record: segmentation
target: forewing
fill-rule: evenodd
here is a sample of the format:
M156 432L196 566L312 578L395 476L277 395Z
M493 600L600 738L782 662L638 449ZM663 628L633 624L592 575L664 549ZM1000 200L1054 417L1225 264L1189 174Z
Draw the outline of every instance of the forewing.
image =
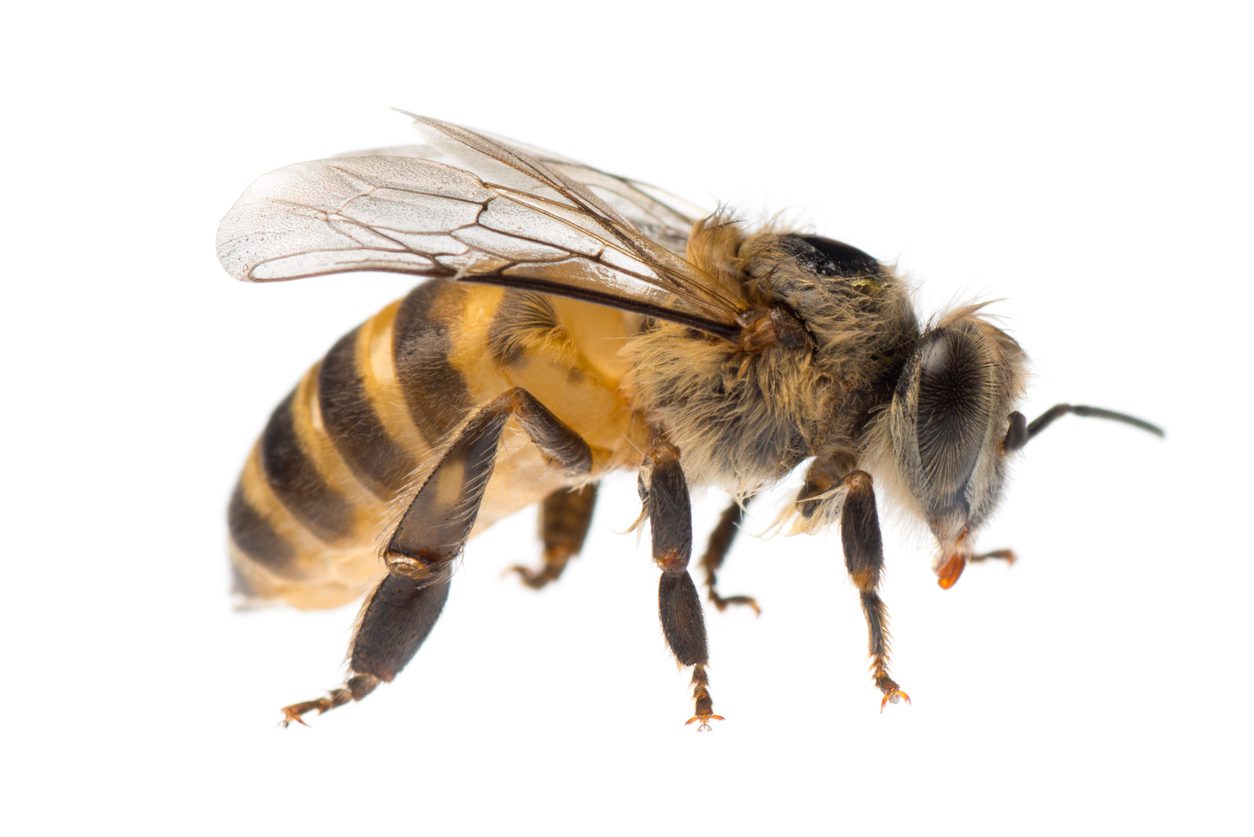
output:
M544 196L555 193L558 202L576 209L593 224L608 234L608 240L614 242L624 254L643 260L652 270L657 286L716 316L720 314L734 322L742 307L737 301L726 297L702 274L675 252L643 234L584 182L566 177L544 158L534 156L527 148L455 125L428 117L410 114L419 127L461 161L466 159L476 172L482 167L491 177L484 177L485 185L492 184L506 193L519 192ZM573 162L550 155L558 164ZM572 164L587 172L589 167Z
M469 256L470 247L453 236L477 225L491 194L469 173L408 158L372 157L302 162L262 176L247 189L219 225L217 253L226 271L238 279L260 282L287 280L355 270L382 270L423 275L449 274L440 259Z
M601 182L594 170L554 158L549 163L447 123L428 123L477 161L476 171L426 158L395 153L348 156L293 165L261 177L244 193L219 226L218 255L229 274L248 281L275 281L359 270L387 271L505 285L580 298L683 323L729 338L738 331L736 302L723 297L664 241L651 239L632 224L631 219L594 191L616 182L626 194L647 194L607 174ZM635 197L630 203L637 215L645 205L662 220L668 210Z
M589 189L621 217L646 236L679 255L684 254L690 229L695 222L711 213L658 187L630 178L608 173L556 154L512 141L493 137L497 141L528 153L566 180L581 184ZM483 174L483 164L462 145L433 142L428 144L397 146L344 153L341 157L384 156L402 156L430 159ZM531 181L516 175L510 176L521 188Z

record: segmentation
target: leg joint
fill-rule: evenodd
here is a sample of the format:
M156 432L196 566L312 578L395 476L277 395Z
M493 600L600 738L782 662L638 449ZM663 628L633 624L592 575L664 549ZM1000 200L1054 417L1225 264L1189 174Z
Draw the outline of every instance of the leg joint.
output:
M414 581L434 583L448 578L451 574L452 561L457 555L446 550L440 551L421 549L417 555L407 555L390 548L383 557L390 575Z

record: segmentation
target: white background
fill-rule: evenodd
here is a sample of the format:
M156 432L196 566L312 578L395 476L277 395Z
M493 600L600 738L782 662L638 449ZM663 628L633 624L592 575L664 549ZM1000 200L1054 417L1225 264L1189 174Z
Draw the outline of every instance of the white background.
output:
M102 833L110 823L138 833L873 833L1246 830L1250 828L1250 455L1251 28L1238 5L1050 4L1048 8L878 6L873 14L783 2L687 9L638 2L569 8L449 2L62 6L5 13L4 245L5 517L3 744L0 825L7 833ZM276 709L335 685L353 612L229 611L223 511L239 466L269 411L305 367L345 331L408 288L402 277L348 276L269 287L230 281L212 254L217 221L253 177L288 162L411 139L392 105L499 132L664 185L699 202L729 201L750 218L778 210L899 265L917 283L920 312L987 297L1034 360L1029 416L1061 400L1119 408L1163 423L1167 441L1101 422L1068 417L1028 447L983 546L1017 548L1018 566L973 566L950 592L936 587L927 540L885 512L895 674L915 701L882 714L865 666L865 629L835 536L742 541L730 558L723 591L756 594L765 612L709 613L714 698L727 720L706 736L686 727L688 681L669 658L656 619L656 568L628 526L638 509L630 476L607 487L587 550L557 586L535 595L500 572L539 555L531 514L504 523L471 544L444 616L409 670L365 702L283 731ZM711 527L723 500L706 496L696 506L697 531ZM754 515L751 530L765 529L775 509Z

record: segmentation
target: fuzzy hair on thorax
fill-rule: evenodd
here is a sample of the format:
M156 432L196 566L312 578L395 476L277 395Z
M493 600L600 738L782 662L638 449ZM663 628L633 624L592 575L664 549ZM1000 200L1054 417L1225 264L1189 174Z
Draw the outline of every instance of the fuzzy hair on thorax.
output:
M776 311L800 324L808 338L804 346L777 343L750 347L672 323L652 322L624 348L631 367L626 381L636 407L679 448L690 483L716 485L739 497L750 495L781 479L806 458L833 449L859 450L861 431L873 413L889 404L898 375L920 333L906 286L887 265L848 275L823 275L801 235L768 227L749 234L738 224L719 214L694 225L685 256L720 290L743 300L748 313Z

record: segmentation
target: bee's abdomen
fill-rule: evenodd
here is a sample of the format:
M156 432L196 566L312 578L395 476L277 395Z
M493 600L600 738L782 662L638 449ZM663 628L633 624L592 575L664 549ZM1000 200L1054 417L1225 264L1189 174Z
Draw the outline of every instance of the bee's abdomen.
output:
M238 592L253 599L282 599L302 607L326 607L351 601L384 570L378 551L390 516L440 448L475 409L513 386L524 388L592 445L597 468L609 468L635 455L638 444L623 442L631 425L611 352L631 330L618 311L435 279L425 283L342 338L278 406L248 460L231 501L228 515ZM476 522L476 530L569 484L570 479L549 468L521 431L510 426ZM581 343L571 332L582 327L591 336Z
M237 592L251 599L287 598L297 604L304 600L288 595L294 589L308 596L310 585L329 586L334 604L356 594L339 574L334 557L361 550L361 532L367 520L378 516L378 501L361 487L332 441L320 407L319 386L321 364L308 371L294 390L274 409L261 436L249 456L227 509ZM308 606L323 604L321 598Z
M368 324L347 334L329 352L323 362L318 377L318 401L326 434L346 466L358 480L378 498L385 501L402 486L416 465L408 451L387 430L367 392L367 377L362 369L368 361L367 352L359 349L362 339L361 332Z
M328 482L327 476L321 473L300 439L292 404L298 393L294 391L273 411L260 442L263 472L271 490L291 513L321 541L334 543L350 535L353 527L353 508L345 494ZM307 433L317 432L310 428Z
M341 338L274 411L242 474L227 511L239 592L253 598L284 598L293 603L318 607L350 600L381 569L374 546L389 503L403 491L424 459L473 406L462 375L449 362L449 333L461 313L460 286L430 281Z
M448 282L432 282L420 286L401 301L396 311L391 344L392 359L392 388L402 396L412 425L430 447L437 446L465 417L474 405L465 376L452 362L451 331L459 323L464 328L476 312L466 310L466 300L471 294L466 287Z

